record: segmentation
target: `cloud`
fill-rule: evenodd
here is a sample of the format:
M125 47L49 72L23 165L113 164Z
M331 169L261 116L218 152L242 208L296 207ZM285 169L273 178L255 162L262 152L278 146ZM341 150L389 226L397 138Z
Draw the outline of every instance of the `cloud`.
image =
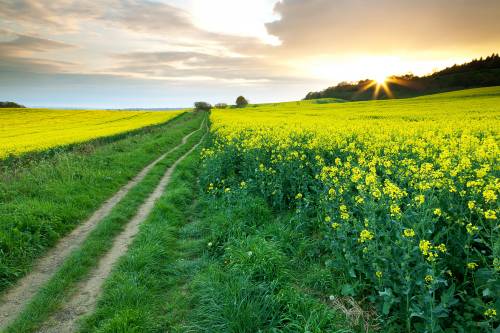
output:
M0 30L0 56L20 57L30 55L37 52L44 52L56 49L73 48L74 46L69 44L47 39L21 34L19 34L5 30Z
M268 31L282 40L283 44L282 51L300 55L308 54L349 53L361 52L376 53L388 53L402 51L440 50L453 48L476 47L483 45L498 45L500 32L500 2L496 0L478 0L474 1L458 0L326 0L283 0L275 6L275 11L281 16L280 20L267 24Z
M39 30L40 28L47 29L53 29L78 30L79 25L84 21L102 16L107 5L112 5L111 1L85 1L63 0L0 0L0 15L4 20L20 24L31 31Z
M47 59L39 56L40 53L48 52L53 50L57 50L74 48L73 45L47 39L22 34L18 34L5 30L0 30L0 74L7 72L63 72L76 65L76 64L66 61Z
M107 21L118 23L131 30L136 31L145 31L160 34L166 37L170 34L174 34L187 33L191 34L199 32L190 21L190 18L188 13L176 7L166 4L152 1L122 0L116 3L114 7L108 9L101 19Z
M263 58L240 56L214 55L196 52L138 52L134 53L116 55L117 66L109 69L110 73L162 79L182 78L191 78L197 80L204 78L211 80L230 80L245 83L255 82L278 81L283 80L290 77L282 73L286 70L281 66L268 59Z

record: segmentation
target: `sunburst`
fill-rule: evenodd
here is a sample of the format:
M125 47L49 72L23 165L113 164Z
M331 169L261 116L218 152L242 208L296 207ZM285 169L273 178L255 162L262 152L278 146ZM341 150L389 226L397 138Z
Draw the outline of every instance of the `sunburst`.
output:
M405 86L409 85L407 81L398 78L393 76L390 77L386 76L381 76L373 80L368 81L368 83L362 87L358 93L361 93L373 87L374 87L373 99L378 99L380 95L381 91L384 91L386 95L390 98L394 98L394 95L390 88L390 84L400 85Z

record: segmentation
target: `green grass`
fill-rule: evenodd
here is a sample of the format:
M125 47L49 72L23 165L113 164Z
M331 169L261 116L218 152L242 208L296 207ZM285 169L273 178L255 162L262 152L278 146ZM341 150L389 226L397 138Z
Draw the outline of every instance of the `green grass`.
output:
M183 136L199 127L202 120L202 114L187 113L161 126L156 126L122 136L114 140L100 140L75 146L56 152L52 151L45 157L39 155L35 158L3 162L0 175L0 290L4 289L29 271L35 259L41 255L100 206L100 204L140 171L146 165L160 155L179 143Z
M148 219L141 226L140 231L126 255L121 258L117 266L104 286L104 293L98 304L97 311L85 321L82 331L87 332L97 331L102 332L162 332L166 326L166 321L173 311L180 311L181 303L168 303L171 293L182 292L182 282L184 273L193 269L198 260L193 262L184 260L191 256L195 257L202 246L200 242L192 239L188 240L179 235L181 227L189 223L193 213L193 201L195 197L197 184L196 179L198 168L198 150L184 160L175 171L172 179L165 192Z
M81 247L73 252L56 273L40 290L30 302L18 318L8 328L5 332L35 332L47 318L57 310L68 296L78 282L84 279L97 264L98 260L112 245L112 240L122 230L124 226L135 214L138 208L154 189L168 167L193 146L204 135L204 131L199 131L190 138L187 144L183 146L157 164L143 180L127 194L123 200L117 205L107 217L103 219L100 223L84 242Z
M229 202L222 198L214 199L200 193L197 182L199 163L197 156L193 155L179 166L165 194L148 220L141 227L140 232L105 284L103 294L94 313L84 320L81 332L316 332L357 332L359 328L333 307L329 299L330 292L339 292L343 276L325 267L320 247L311 230L290 223L290 215L275 215L263 200L243 193L237 193Z

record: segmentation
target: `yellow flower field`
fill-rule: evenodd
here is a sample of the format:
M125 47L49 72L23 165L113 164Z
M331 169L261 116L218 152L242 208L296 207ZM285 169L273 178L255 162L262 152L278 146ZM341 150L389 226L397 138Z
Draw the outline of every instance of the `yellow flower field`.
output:
M0 159L10 155L18 155L26 152L37 151L42 151L49 148L82 142L97 138L109 136L141 128L147 126L163 123L179 115L183 111L115 111L93 110L59 110L37 109L0 109Z
M245 191L254 191L265 198L274 208L292 210L298 225L310 223L321 230L322 236L331 251L331 267L352 279L351 293L370 299L384 315L398 317L402 326L424 328L428 331L439 325L446 327L465 311L480 321L491 322L492 317L484 314L499 302L500 254L499 196L500 188L500 87L467 90L408 99L344 103L334 100L316 100L251 106L245 109L215 110L211 114L213 145L203 152L208 172L206 191L215 195L231 195L241 182L245 182ZM454 295L460 293L467 296L459 300Z

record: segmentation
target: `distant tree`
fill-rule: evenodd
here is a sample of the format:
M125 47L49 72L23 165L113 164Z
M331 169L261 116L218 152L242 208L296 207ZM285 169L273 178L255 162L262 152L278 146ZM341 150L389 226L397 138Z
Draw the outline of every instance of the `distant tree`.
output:
M213 106L217 109L225 109L229 106L225 103L218 103Z
M7 102L0 102L0 108L25 108L25 106L18 104L14 102L5 101Z
M242 96L239 96L236 100L236 106L240 108L246 107L248 104L248 102L246 98Z
M206 102L195 102L194 105L196 110L201 111L209 111L212 107L212 105Z

